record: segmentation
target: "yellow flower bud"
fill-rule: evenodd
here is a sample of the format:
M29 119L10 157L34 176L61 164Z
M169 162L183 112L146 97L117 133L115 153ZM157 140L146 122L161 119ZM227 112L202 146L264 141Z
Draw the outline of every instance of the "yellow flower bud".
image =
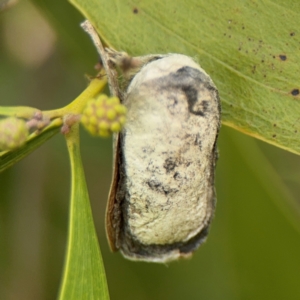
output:
M19 147L23 145L26 141L29 135L29 131L25 121L14 117L11 117L0 120L0 150L11 150Z
M115 120L115 119L117 115L117 114L114 109L111 109L107 111L106 115L109 120Z
M102 94L95 99L91 99L88 103L82 114L81 122L90 133L94 135L98 135L104 137L111 135L114 132L119 132L124 124L126 119L126 107L121 104L119 98L115 97L108 98L106 95Z
M110 127L111 131L115 132L119 132L121 129L121 124L119 122L115 122L113 123L112 123Z

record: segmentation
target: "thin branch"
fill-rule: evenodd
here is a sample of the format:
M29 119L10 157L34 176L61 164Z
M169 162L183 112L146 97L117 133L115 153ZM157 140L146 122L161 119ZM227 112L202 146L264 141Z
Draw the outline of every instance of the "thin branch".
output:
M95 29L92 25L88 20L87 20L82 23L81 22L81 27L88 33L92 40L100 56L102 63L107 75L108 79L108 83L110 91L110 93L114 96L119 96L119 90L118 86L117 77L114 70L113 70L109 67L108 58L107 54Z

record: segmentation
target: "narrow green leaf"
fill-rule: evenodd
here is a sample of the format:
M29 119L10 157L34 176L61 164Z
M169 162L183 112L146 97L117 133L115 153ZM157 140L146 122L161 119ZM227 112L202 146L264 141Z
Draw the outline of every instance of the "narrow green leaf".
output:
M104 300L109 299L109 296L105 272L93 220L85 178L80 156L79 139L78 124L72 127L71 131L67 136L67 142L71 165L72 182L71 187L71 197L70 214L68 242L65 266L63 278L59 298L61 300L67 300L74 299L78 300L85 299L98 299Z
M204 0L146 0L142 1L70 0L96 28L107 44L134 55L175 52L186 54L196 58L204 69L209 73L219 89L222 102L222 120L224 124L284 149L300 154L300 95L299 66L300 56L299 50L300 34L300 1L290 0L263 0L259 1L221 0L208 1Z
M61 124L61 122L54 122L42 131L43 132L33 134L29 137L27 142L22 146L14 150L10 151L0 151L0 172L1 172L10 167L28 155L45 142L59 132Z

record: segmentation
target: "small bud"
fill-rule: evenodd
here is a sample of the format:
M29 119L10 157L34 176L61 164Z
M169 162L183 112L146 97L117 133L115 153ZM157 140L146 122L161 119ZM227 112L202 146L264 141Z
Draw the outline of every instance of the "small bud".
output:
M88 131L93 135L98 135L104 137L111 135L114 132L119 132L122 128L126 120L126 107L121 104L119 98L115 97L108 98L106 95L102 94L95 99L91 99L87 104L84 110L81 118L81 122Z
M34 113L34 114L32 118L27 121L26 124L30 132L37 130L41 130L50 124L50 118L47 116L43 115L43 112L38 110Z
M98 108L96 111L97 118L98 116L100 118L104 116L105 112L106 111L102 108Z
M81 115L73 114L66 114L63 118L63 124L61 128L61 133L65 135L69 133L72 126L73 125L79 122L81 118Z
M106 130L102 130L100 129L98 133L99 136L106 137L110 136L110 132Z
M109 130L110 126L110 124L106 121L102 120L104 121L100 121L98 127L100 130Z
M0 150L11 150L19 147L23 145L26 141L29 135L29 131L25 121L14 117L11 117L0 120Z
M114 120L115 119L117 114L114 109L109 109L111 110L108 110L106 115L109 120Z
M125 106L123 105L119 105L121 104L115 106L115 108L116 112L120 114L126 114L127 110Z
M91 124L96 126L98 122L97 116L92 115L89 120L90 124Z
M119 132L121 129L121 124L118 122L114 122L113 124L112 122L111 129L113 132Z
M97 130L96 126L90 125L89 124L86 128L91 134L96 136L97 134Z

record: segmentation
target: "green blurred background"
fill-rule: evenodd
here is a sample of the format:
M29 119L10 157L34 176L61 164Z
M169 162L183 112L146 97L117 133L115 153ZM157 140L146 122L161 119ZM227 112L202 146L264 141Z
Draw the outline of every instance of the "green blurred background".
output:
M217 168L216 185L218 201L216 214L208 240L195 254L192 259L164 265L132 262L110 252L105 236L104 219L106 202L111 176L112 155L111 150L111 139L92 138L82 130L82 153L95 221L106 270L111 299L146 299L223 299L300 299L300 210L299 181L300 157L248 137L224 126L220 134L219 147L220 157ZM70 178L69 161L63 137L58 135L28 157L0 175L0 299L19 300L56 299L63 267L67 232ZM84 18L66 1L23 1L12 7L0 12L0 105L27 105L43 109L52 109L65 105L75 98L87 85L85 74L95 75L94 66L97 62L97 54L89 38L78 26Z

